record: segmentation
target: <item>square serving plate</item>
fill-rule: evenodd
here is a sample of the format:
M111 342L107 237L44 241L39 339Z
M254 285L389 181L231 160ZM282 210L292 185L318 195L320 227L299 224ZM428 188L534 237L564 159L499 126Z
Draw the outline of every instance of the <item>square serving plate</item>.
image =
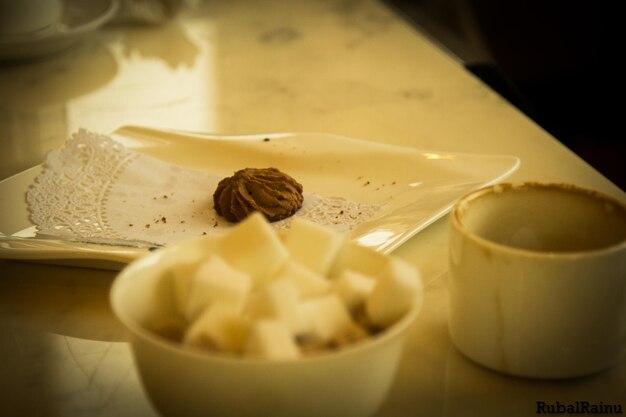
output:
M360 244L388 254L420 231L447 213L458 198L472 190L501 181L517 169L520 163L517 157L425 151L404 147L387 145L330 134L316 133L276 133L241 135L219 135L155 129L135 126L124 126L112 133L110 137L133 150L187 168L208 171L226 176L243 167L276 167L291 175L304 185L305 191L328 197L341 197L360 203L383 205L378 213L351 231L351 238ZM25 194L43 167L37 166L0 182L0 258L50 262L91 267L118 268L148 252L151 248L120 245L101 245L37 238L35 226L30 222Z

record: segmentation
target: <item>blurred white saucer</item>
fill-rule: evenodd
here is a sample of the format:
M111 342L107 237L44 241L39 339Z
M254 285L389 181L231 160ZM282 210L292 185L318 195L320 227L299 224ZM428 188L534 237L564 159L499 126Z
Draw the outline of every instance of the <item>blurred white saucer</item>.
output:
M75 0L64 0L62 14L58 23L46 29L25 34L5 35L0 35L0 61L25 59L43 56L64 50L103 25L113 18L119 9L119 0L91 0L87 1Z

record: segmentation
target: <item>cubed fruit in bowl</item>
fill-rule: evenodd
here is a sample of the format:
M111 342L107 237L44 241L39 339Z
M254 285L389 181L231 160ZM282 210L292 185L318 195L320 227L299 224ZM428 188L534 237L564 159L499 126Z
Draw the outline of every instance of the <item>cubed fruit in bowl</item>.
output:
M193 321L206 307L215 302L219 302L229 304L238 309L242 309L251 287L251 279L247 274L232 267L228 264L218 255L212 255L209 259L200 264L196 270L190 287L190 291L187 304L185 310L185 316L189 321Z
M344 270L351 270L366 275L374 277L378 277L386 273L390 257L379 252L374 251L367 247L361 246L357 244L344 244L340 249L330 267L328 274L329 278L334 279L338 278Z
M220 243L220 253L226 261L234 267L249 275L255 283L265 279L277 270L288 258L289 254L282 241L261 213L255 212L247 217L245 221L239 224L224 235Z
M344 240L344 235L326 227L317 224L300 218L296 218L290 223L290 228L285 235L284 239L285 245L292 258L316 273L323 275L327 274Z
M374 288L366 301L366 309L368 316L376 326L386 327L391 325L398 320L417 304L421 303L422 294L421 281L417 270L406 262L399 259L390 258L387 273L382 276L378 279Z
M367 299L372 292L376 284L376 280L370 276L351 270L344 270L334 283L336 292L350 311L355 312L364 305Z
M260 291L255 302L255 308L252 312L253 317L271 318L281 320L287 325L291 333L294 334L300 330L303 326L300 308L300 300L296 286L291 281L285 280L278 280L272 282Z
M188 302L192 284L195 277L195 273L198 267L198 262L194 260L195 261L184 261L175 265L170 269L169 274L173 297L174 308L183 316Z
M271 319L260 319L253 323L249 339L246 348L246 353L252 357L277 360L292 359L296 359L300 357L300 350L295 342L288 324L281 320Z
M183 344L188 346L205 349L216 352L241 353L248 336L250 325L250 321L240 313L239 309L230 304L220 303L214 303L205 309L193 323L184 335Z
M224 234L179 243L152 253L125 268L114 282L111 292L113 311L130 332L133 355L145 390L157 410L164 416L204 416L207 412L224 417L270 415L274 417L371 416L380 407L392 383L410 325L418 314L420 295L419 274L409 265L344 239L331 259L329 272L323 276L293 258L280 240L287 234L275 232L264 219L253 215ZM176 331L158 332L172 323ZM186 263L195 258L196 267Z
M303 303L301 307L304 324L303 332L301 334L305 339L317 341L321 343L326 343L337 338L341 337L341 334L350 330L354 324L349 312L339 297L335 294L330 294L325 296L309 300Z
M273 278L275 280L286 280L292 282L296 287L301 298L306 298L313 297L327 293L331 288L331 284L327 278L315 272L293 259L288 259L277 272Z

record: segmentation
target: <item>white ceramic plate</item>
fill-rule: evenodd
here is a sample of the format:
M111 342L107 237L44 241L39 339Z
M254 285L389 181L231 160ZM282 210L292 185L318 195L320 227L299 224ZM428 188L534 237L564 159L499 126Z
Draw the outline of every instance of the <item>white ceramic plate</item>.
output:
M274 166L290 174L305 186L305 191L325 196L343 197L356 202L385 205L376 215L353 230L351 237L360 244L388 253L447 213L457 199L471 190L500 181L517 169L519 162L517 157L433 152L369 142L330 134L312 133L277 133L236 136L200 134L127 126L114 131L112 137L131 149L188 168L206 170L226 176L243 167L261 167ZM33 238L35 227L30 223L24 196L28 188L42 168L35 167L0 182L0 258L50 261L59 260L93 267L110 266L117 267L147 253L148 248L86 244Z
M119 0L63 0L63 13L60 20L55 26L44 31L12 36L0 36L0 60L16 60L43 56L59 52L74 44L109 21L118 10Z

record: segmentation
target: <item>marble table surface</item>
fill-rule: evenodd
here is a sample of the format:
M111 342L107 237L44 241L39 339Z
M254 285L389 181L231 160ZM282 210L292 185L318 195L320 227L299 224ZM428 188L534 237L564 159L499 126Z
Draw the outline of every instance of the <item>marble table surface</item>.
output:
M372 0L304 0L295 2L242 0L234 1L210 1L161 26L107 26L62 53L25 62L0 63L0 180L40 163L47 152L58 147L79 127L107 133L125 124L233 134L296 131L310 131L334 133L382 143L442 151L519 156L522 166L509 180L567 182L599 190L625 201L623 192L463 68L462 64L417 28L412 27L382 3ZM26 416L156 416L141 387L124 330L111 313L107 294L116 272L0 260L0 415ZM393 252L422 269L426 297L423 310L411 332L394 385L378 416L535 416L538 401L568 404L585 401L626 406L626 359L610 370L590 377L559 381L527 380L494 373L467 360L452 346L447 327L448 219L442 218Z

